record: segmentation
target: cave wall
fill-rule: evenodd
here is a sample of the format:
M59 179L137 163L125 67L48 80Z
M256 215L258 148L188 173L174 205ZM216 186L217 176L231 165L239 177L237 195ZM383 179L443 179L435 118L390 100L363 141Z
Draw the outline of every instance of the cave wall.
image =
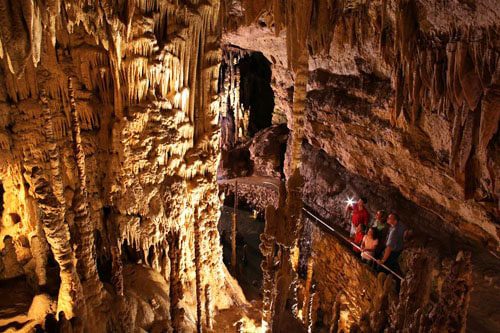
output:
M307 35L309 81L304 135L308 142L338 159L344 167L375 182L395 186L406 198L437 214L452 228L462 231L471 239L496 251L498 246L498 126L500 114L498 110L498 55L496 43L498 36L498 6L489 1L447 4L440 2L412 1L337 2L333 1L299 1L279 2L229 1L225 2L227 32L223 37L224 42L259 51L283 65L281 73L288 71L289 78L297 85L294 63L299 39L289 27L295 16L310 12L308 24L297 25L298 31ZM288 126L292 129L292 113L287 111ZM286 53L277 51L282 45L288 46ZM273 73L281 72L277 66L273 66ZM278 108L281 95L276 92ZM256 36L250 40L243 37Z
M223 42L245 49L262 52L272 63L273 77L280 78L280 84L275 85L275 113L284 112L287 125L291 132L288 143L285 171L287 184L280 210L269 209L270 234L265 240L267 249L275 242L286 247L280 260L285 261L278 269L271 267L265 285L282 293L271 297L277 304L283 304L283 295L290 291L278 286L280 281L296 281L294 246L303 224L293 222L300 209L294 190L303 193L305 201L333 223L345 227L348 221L341 214L347 195L367 195L372 213L381 207L403 213L405 219L420 235L415 245L432 251L432 256L445 256L438 266L443 277L439 281L450 281L456 272L464 273L449 288L460 290L455 298L451 289L437 293L435 304L427 319L418 320L417 304L410 305L411 321L425 332L432 317L443 330L445 313L452 303L460 309L449 322L453 327L465 327L470 281L469 260L464 258L459 249L471 250L474 274L468 320L473 330L493 331L497 328L480 303L498 304L497 297L487 291L498 287L499 212L498 208L499 146L498 124L500 119L499 96L498 28L499 6L490 0L454 2L415 0L391 1L257 1L244 0L223 2L224 22ZM420 280L419 270L425 262L421 256L411 254L406 265L416 268L409 276L409 280ZM402 298L418 296L418 284L402 288ZM276 324L282 308L276 305L273 319ZM300 167L304 181L303 188L295 172ZM293 228L294 235L282 235L285 228ZM393 322L395 326L404 325L400 317ZM289 100L285 91L292 92ZM396 313L405 314L401 307Z
M205 307L205 288L211 288L211 306L226 306L230 303L223 291L224 275L216 225L219 214L219 200L216 181L219 135L217 125L219 102L216 95L220 58L219 1L193 1L108 1L96 3L78 1L18 2L5 0L0 9L1 62L0 69L1 147L0 178L5 189L1 236L13 236L18 253L27 252L26 258L17 258L25 265L32 257L37 265L38 285L44 286L43 262L52 253L60 269L60 284L57 307L69 317L74 315L89 319L87 325L95 331L122 325L122 320L112 316L100 317L100 309L106 308L110 298L98 276L96 258L102 255L113 258L114 294L123 295L120 252L124 243L141 253L142 262L162 273L171 286L169 311L174 328L183 312ZM95 233L100 233L104 246L96 249ZM9 219L14 213L20 216L20 223L13 224ZM194 316L199 324L202 318L199 311ZM28 275L34 270L26 267Z
M316 225L311 225L311 232L312 249L311 257L314 263L313 274L318 298L319 308L323 315L321 321L327 328L335 324L340 329L348 330L353 324L358 325L362 317L376 301L376 299L384 296L388 297L390 289L384 290L384 278L381 278L381 284L377 279L377 274L371 270L368 266L360 261L356 254L352 253L348 247L343 245L331 235L327 234ZM335 306L342 307L342 313L336 313Z

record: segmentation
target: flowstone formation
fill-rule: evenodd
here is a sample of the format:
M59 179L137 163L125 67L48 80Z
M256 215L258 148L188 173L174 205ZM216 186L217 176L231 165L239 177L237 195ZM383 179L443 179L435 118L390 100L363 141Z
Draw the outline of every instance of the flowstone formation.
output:
M219 150L217 85L221 52L219 45L220 34L219 1L164 1L113 1L96 2L74 1L4 1L0 7L0 116L1 180L4 192L1 238L5 240L2 279L26 275L37 293L49 292L54 303L51 311L64 312L66 318L79 317L86 331L100 332L111 330L129 332L151 328L154 323L163 322L162 330L193 330L211 322L212 309L230 305L224 286L224 273L216 225L219 214L219 201L216 180ZM124 265L141 263L159 272L166 282L166 300L143 300L131 308L131 295L123 276ZM150 309L151 315L136 320L130 313L137 306ZM28 321L26 328L33 327L38 321Z
M499 38L500 6L493 0L444 1L438 0L249 0L53 1L2 0L0 7L0 191L2 197L0 235L0 330L32 331L37 324L58 325L61 332L187 332L216 331L225 326L246 332L435 331L499 331L499 228L500 141ZM250 318L241 291L224 266L217 224L223 191L235 194L267 219L260 241L262 292ZM396 211L411 230L401 258L401 276L373 272L342 238L350 224L343 214L347 197L370 196L368 209ZM236 217L231 242L236 249ZM8 314L15 302L15 316Z

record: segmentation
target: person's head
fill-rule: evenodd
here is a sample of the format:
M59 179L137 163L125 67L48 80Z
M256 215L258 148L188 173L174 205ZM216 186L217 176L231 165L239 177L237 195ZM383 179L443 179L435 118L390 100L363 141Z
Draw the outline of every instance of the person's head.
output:
M59 314L59 318L60 322L62 320L66 320L66 317L64 311L60 311Z
M373 239L378 239L378 235L377 230L375 227L370 227L367 232L367 235Z
M379 210L378 212L377 210L376 216L376 220L381 222L385 222L385 215L386 215L385 211L381 210Z
M394 226L399 222L399 216L395 213L390 213L388 217L387 222L389 225Z
M11 245L13 244L13 240L12 236L8 235L6 235L3 240L5 246Z
M358 201L357 202L358 208L363 208L364 206L364 204L365 206L367 202L367 198L365 197L360 197Z

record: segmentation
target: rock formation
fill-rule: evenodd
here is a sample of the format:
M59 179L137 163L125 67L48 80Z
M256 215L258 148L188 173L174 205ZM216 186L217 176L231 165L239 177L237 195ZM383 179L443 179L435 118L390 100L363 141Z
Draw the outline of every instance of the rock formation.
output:
M14 318L4 319L0 300L0 329L34 330L36 325L60 325L60 330L78 332L196 332L221 330L225 316L242 330L287 332L291 326L300 331L462 331L498 331L498 316L481 308L498 309L499 266L500 118L499 4L494 1L363 0L256 0L50 1L2 0L0 7L0 251L0 291L21 289L33 299ZM256 320L223 262L217 226L223 201L239 200L267 218L259 247L263 256L262 302L253 305L261 320ZM411 232L401 258L402 278L377 272L361 263L342 238L351 225L343 212L346 198L369 196L368 210L397 211Z
M224 288L224 276L216 226L218 218L219 200L215 179L218 162L219 133L217 124L219 105L217 90L221 50L218 42L220 38L219 2L177 1L91 3L74 1L50 2L6 2L1 5L1 72L0 79L2 163L0 177L4 191L2 235L8 242L2 262L8 266L6 278L18 275L11 261L14 242L17 252L24 245L35 266L23 265L27 275L32 269L38 277L35 289L42 293L47 279L56 279L46 268L47 256L54 259L59 271L57 311L63 311L68 318L80 317L90 332L118 329L123 323L115 300L125 295L125 304L130 295L124 282L121 258L124 250L134 254L133 264L139 262L158 271L171 286L166 311L172 315L165 329L175 322L194 327L209 321L205 309L205 288L210 288L211 307L227 307L230 303ZM153 317L131 320L131 330L150 329L158 319ZM195 315L191 324L181 314ZM8 221L14 213L19 219L11 225ZM29 243L21 246L20 237L28 237ZM104 286L112 282L113 290Z
M299 168L305 185L287 189L285 202L293 202L296 191L302 194L303 202L341 231L349 228L349 221L344 215L345 200L354 196L368 196L371 213L381 209L398 212L416 235L403 259L411 286L390 300L380 294L372 297L372 308L389 310L389 304L413 307L420 317L433 316L428 313L429 300L412 300L411 289L429 280L424 271L430 267L446 277L447 261L468 262L468 253L472 250L472 268L461 270L460 281L450 287L461 291L455 303L460 319L444 318L445 326L422 326L425 321L415 317L401 321L407 315L396 312L378 321L370 318L370 310L354 310L352 306L362 306L348 296L357 287L326 279L324 272L319 271L318 296L325 297L325 286L342 290L340 294L331 293L326 297L328 304L322 307L326 323L333 331L356 327L362 330L393 327L396 331L408 325L417 330L465 330L464 313L470 306L469 321L474 330L494 331L496 326L481 314L480 301L488 298L488 304L498 304L498 298L487 291L498 287L498 209L498 126L500 117L498 94L498 5L485 1L452 3L420 1L271 1L242 1L225 1L223 44L248 52L260 52L271 61L275 101L274 124L286 123L290 133L286 154L285 174L289 185ZM304 221L288 224L295 206L287 206L287 214L275 212L265 221L269 224L276 219L290 227L283 230L270 230L272 241L283 248L281 253L292 253L298 243L311 243L312 251L322 251L315 268L321 271L321 260L331 253L331 247L311 240L310 229ZM351 259L343 258L325 265L327 272L336 270L339 262L345 265L336 275L346 274L346 283L354 279ZM266 165L266 157L253 153L245 177L255 177L260 167ZM277 302L284 297L293 303L301 282L291 284L288 296L278 295ZM419 251L431 251L431 256L438 261L424 265ZM279 277L267 287L274 288L283 277ZM297 279L296 272L288 272L288 278ZM296 232L295 240L289 240L290 232ZM299 259L299 281L301 265L307 261ZM286 259L294 265L295 255ZM369 289L366 280L360 288ZM380 282L378 289L387 291ZM295 303L292 312L299 313ZM253 188L251 198L257 197ZM480 277L484 272L489 278Z

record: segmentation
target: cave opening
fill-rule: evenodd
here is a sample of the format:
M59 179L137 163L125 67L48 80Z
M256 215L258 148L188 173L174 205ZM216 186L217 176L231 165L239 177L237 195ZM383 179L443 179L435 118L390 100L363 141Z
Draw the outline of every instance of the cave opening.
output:
M222 148L233 147L244 142L253 137L260 131L272 126L273 114L275 105L273 89L271 85L272 75L271 62L260 52L254 52L226 47L224 54L224 59L221 65L219 75L219 92L222 96L224 103L219 122L221 129Z
M253 52L248 56L244 57L239 63L241 81L240 88L240 101L244 109L249 110L248 131L249 136L252 137L259 131L272 125L272 116L274 108L274 93L271 84L271 80L272 74L269 60L260 52Z

